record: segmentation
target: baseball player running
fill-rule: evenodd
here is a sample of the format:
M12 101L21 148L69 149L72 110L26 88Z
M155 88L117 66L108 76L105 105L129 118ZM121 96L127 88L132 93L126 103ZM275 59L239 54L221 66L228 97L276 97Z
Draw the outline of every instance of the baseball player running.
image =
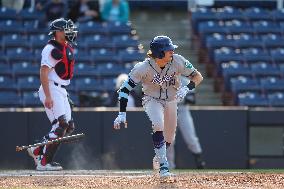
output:
M120 129L120 124L127 124L126 119L126 109L129 92L139 83L141 83L143 88L144 96L142 100L143 107L150 120L152 123L153 132L152 136L155 154L159 163L159 171L160 177L170 176L172 175L169 171L169 166L166 155L166 146L168 146L174 141L177 122L177 102L181 101L189 91L198 86L203 79L202 75L195 69L191 63L182 56L174 53L174 51L177 46L173 44L170 38L166 36L157 36L150 42L150 49L147 54L150 57L141 62L136 64L129 74L127 80L122 85L119 90L119 94L120 110L118 115L114 122L114 129ZM180 88L180 75L184 75L190 79L189 85Z
M77 34L76 27L72 21L61 18L51 22L50 27L50 34L52 37L42 51L40 74L41 85L39 89L39 97L44 106L47 116L51 123L51 130L47 135L43 137L43 141L52 140L63 136L70 135L74 130L74 123L71 114L71 109L68 98L68 94L65 87L70 84L70 80L73 76L74 58L73 49L72 45L76 45L75 41ZM59 145L55 143L41 147L32 148L28 149L28 154L34 158L36 166L36 170L43 171L62 170L62 166L58 163L53 162L53 158Z

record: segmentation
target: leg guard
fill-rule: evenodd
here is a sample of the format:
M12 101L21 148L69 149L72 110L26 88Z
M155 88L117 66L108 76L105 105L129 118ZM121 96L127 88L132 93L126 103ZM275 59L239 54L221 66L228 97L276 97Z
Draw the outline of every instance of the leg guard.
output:
M59 144L49 144L51 145L46 145L44 150L45 152L41 159L41 164L44 165L45 165L52 162L55 154L59 146Z
M52 124L54 125L58 123L58 125L56 129L55 129L53 133L49 133L49 135L44 137L48 140L53 139L60 137L62 137L64 136L69 125L68 124L66 120L65 115L61 115L63 116L58 117L58 119L53 121ZM43 150L43 155L41 159L41 164L44 165L45 165L52 162L55 154L60 144L48 144L50 145L46 145ZM50 137L50 134L52 134L52 137Z
M72 134L75 129L75 126L74 121L72 118L68 123L68 127L66 131L66 134L65 135L67 136L71 134L71 132Z
M66 131L69 126L69 124L67 122L65 115L63 115L59 117L58 118L59 127L56 128L54 132L54 134L58 136L59 137L63 137L65 135Z

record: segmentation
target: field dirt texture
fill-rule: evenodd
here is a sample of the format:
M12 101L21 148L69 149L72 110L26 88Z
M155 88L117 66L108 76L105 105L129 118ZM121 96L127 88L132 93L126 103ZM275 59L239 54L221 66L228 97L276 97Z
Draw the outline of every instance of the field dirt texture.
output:
M30 170L19 170L17 171L0 171L0 188L67 188L88 188L109 189L113 188L118 189L136 189L140 188L147 189L166 189L170 188L185 189L183 188L199 189L203 188L208 189L231 188L242 189L258 189L262 188L269 189L277 189L284 188L284 173L264 173L242 172L220 172L212 171L196 172L192 171L188 172L174 172L175 176L165 179L161 179L151 171L106 171L100 170L96 171L90 170L82 170L70 171L72 170L53 172L41 172Z

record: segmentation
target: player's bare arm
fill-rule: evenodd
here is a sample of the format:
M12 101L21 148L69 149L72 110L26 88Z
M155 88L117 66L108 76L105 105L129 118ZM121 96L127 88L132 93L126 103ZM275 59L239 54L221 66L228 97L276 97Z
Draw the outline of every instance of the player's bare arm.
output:
M43 65L42 67L41 65L40 72L40 79L46 98L44 104L48 109L51 109L53 106L53 101L50 94L49 86L49 82L48 75L49 73L52 69L47 66Z

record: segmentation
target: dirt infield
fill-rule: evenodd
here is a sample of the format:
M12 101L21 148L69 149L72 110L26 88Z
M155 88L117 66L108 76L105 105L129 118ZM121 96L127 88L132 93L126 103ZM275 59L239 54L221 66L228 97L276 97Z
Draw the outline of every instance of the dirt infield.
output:
M114 188L116 189L121 188L136 189L140 188L147 189L164 189L169 188L173 189L176 188L181 189L188 188L195 189L204 188L208 189L227 188L234 188L238 189L240 188L255 189L253 188L277 189L284 188L284 173L263 173L241 172L216 172L212 171L196 172L192 171L188 172L181 172L177 171L175 172L176 176L168 179L160 179L154 175L151 171L92 171L84 170L52 172L39 172L27 170L20 170L18 171L0 171L0 188L60 188L64 189L75 188L100 188L109 189Z

